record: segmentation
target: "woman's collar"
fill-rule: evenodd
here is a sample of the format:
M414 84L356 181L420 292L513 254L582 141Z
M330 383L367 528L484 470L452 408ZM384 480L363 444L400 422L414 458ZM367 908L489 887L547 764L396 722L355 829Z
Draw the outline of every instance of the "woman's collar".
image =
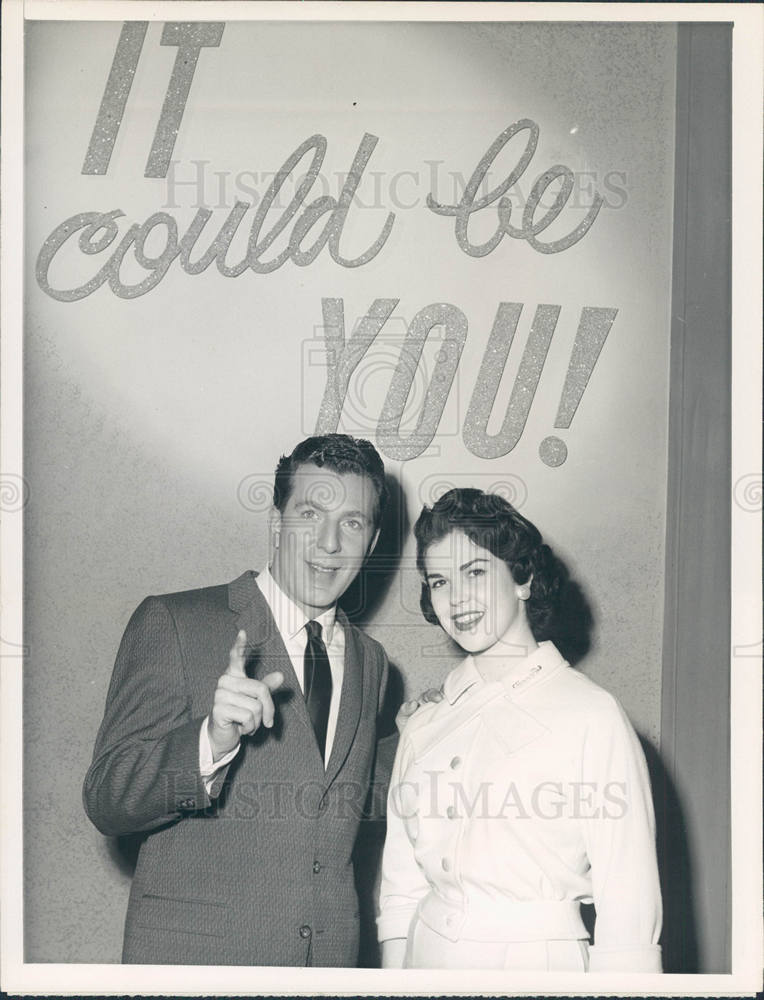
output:
M551 641L542 641L535 650L529 652L518 649L518 656L512 656L508 650L502 661L506 666L499 680L509 697L515 697L566 663L564 659ZM444 695L452 706L470 687L487 684L479 670L478 660L487 655L484 653L477 656L469 655L447 676L444 685Z

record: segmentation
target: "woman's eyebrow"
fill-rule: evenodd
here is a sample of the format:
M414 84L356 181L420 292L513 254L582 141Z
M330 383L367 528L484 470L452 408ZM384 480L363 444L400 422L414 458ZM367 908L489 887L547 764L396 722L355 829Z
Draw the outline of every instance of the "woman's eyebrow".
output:
M432 578L444 578L443 573L433 572L425 573L425 580L428 580Z
M471 566L476 563L486 563L490 561L486 558L480 557L475 557L475 558L466 563L461 565L459 568L460 571L463 571Z

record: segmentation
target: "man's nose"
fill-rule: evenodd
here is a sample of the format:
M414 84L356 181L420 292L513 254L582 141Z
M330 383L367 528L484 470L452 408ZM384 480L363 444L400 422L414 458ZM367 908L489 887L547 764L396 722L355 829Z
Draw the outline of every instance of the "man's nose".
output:
M328 553L334 553L340 550L340 541L339 526L331 521L327 520L320 528L317 541L319 547L324 551Z

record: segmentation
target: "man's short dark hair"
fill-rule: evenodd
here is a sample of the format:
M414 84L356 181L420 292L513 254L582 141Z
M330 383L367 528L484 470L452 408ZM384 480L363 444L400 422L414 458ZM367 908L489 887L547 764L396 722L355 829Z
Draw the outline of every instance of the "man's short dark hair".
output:
M526 603L529 624L536 640L541 641L550 637L550 625L558 605L561 585L561 569L557 559L534 524L524 517L507 501L499 495L472 488L455 488L442 495L432 507L424 507L414 527L417 549L417 567L424 577L426 552L431 545L454 531L461 531L475 543L506 563L516 583L524 584L532 577L530 596ZM421 587L420 606L426 620L432 624L440 624L432 606L429 585L423 581Z
M388 492L383 461L372 443L364 439L358 439L346 434L335 433L309 437L298 444L290 454L281 457L276 468L273 495L274 506L282 512L293 491L295 473L300 465L313 464L320 468L324 467L340 475L351 473L367 477L374 485L376 497L374 517L375 526L379 526L388 498Z

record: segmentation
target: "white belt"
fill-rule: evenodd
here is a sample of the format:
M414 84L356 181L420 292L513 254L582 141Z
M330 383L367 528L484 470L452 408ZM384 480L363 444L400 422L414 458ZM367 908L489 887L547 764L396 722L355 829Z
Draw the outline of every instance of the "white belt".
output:
M472 897L461 903L451 903L432 891L420 902L417 914L428 927L452 941L463 939L482 941L522 942L540 940L565 940L588 939L588 933L581 919L579 903L572 901L497 901Z

